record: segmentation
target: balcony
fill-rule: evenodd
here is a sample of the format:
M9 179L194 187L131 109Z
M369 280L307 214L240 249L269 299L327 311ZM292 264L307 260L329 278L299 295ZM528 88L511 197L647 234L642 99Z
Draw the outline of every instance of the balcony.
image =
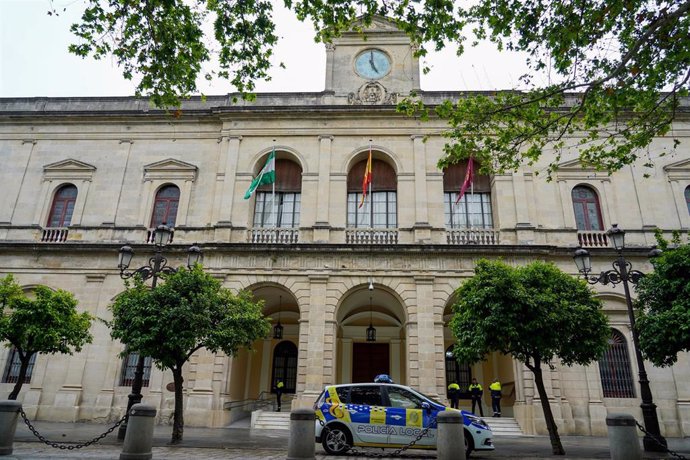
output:
M356 229L346 229L346 244L364 244L383 245L398 244L398 229L382 229L372 228L364 229L358 228Z
M42 229L41 242L56 243L62 243L66 241L68 236L69 230L65 227L48 227Z
M605 231L578 231L577 237L579 246L583 247L608 247L608 238Z
M248 243L265 244L294 244L299 242L299 229L295 228L265 228L260 227L256 228L252 228L248 230Z
M446 232L446 242L450 245L467 245L471 244L484 245L499 245L499 230L491 228L467 228L465 229L448 229Z

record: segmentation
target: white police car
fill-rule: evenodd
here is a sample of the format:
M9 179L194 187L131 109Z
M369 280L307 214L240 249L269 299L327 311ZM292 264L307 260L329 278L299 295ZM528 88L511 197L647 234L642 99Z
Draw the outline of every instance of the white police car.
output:
M364 447L399 448L407 445L418 437L427 427L432 427L411 447L425 449L435 449L437 432L435 421L438 413L445 410L454 410L406 386L394 384L370 383L328 385L314 404L316 415L316 442L320 442L328 454L343 454L353 446ZM492 433L485 421L465 411L460 411L463 417L466 453L467 457L472 450L493 450Z

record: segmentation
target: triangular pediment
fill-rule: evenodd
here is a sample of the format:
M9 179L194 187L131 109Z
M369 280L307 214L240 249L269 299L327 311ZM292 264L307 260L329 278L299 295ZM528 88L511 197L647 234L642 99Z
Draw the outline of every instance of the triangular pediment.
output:
M93 175L96 171L96 167L87 163L73 159L66 159L43 166L44 180L91 180Z
M685 159L667 165L662 168L670 180L686 180L690 179L690 159Z
M690 159L686 159L684 160L678 161L665 166L662 168L666 171L683 170L690 170Z
M557 180L575 180L608 179L610 175L608 172L598 170L590 164L584 163L579 159L573 159L560 163L557 168L554 175Z
M183 161L171 158L152 163L144 166L144 173L145 179L150 180L158 179L161 180L172 180L176 179L187 180L195 180L198 168L194 165Z

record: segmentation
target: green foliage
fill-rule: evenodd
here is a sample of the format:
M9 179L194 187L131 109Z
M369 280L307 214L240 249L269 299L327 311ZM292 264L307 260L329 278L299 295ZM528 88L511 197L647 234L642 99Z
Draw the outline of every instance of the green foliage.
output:
M677 354L682 351L690 351L690 244L686 244L673 248L666 247L664 252L658 257L652 260L654 271L643 278L637 285L637 312L636 327L638 334L640 348L644 356L657 366L669 366L677 362Z
M198 265L190 270L182 268L174 274L165 276L165 282L150 290L141 280L135 280L115 301L111 307L113 315L111 336L127 345L129 351L136 351L153 359L158 367L171 369L181 366L194 352L203 347L215 353L220 350L231 356L236 354L240 348L251 348L252 343L268 334L271 324L262 314L260 302L255 302L249 293L241 292L236 296L218 282Z
M607 319L601 310L600 302L585 283L561 271L552 264L538 261L524 266L515 268L499 261L480 260L477 265L475 276L465 282L457 291L458 300L453 309L455 314L449 325L457 340L454 351L458 361L472 363L480 361L489 353L495 351L512 356L532 369L543 363L548 364L557 356L564 365L580 364L585 365L599 358L604 352L610 332Z
M587 2L541 2L506 0L479 0L467 6L451 0L379 0L282 1L301 21L310 21L317 31L315 40L328 42L346 30L362 30L377 15L390 18L419 45L416 55L425 56L429 47L438 50L454 43L462 54L467 37L473 37L472 45L488 39L500 48L525 53L530 72L514 84L522 91L503 91L490 94L467 94L458 101L448 101L435 108L425 107L413 98L402 101L398 110L427 118L430 111L449 123L443 166L473 156L481 161L483 173L514 170L522 163L535 164L548 149L553 152L545 171L549 179L563 155L579 157L583 163L611 172L635 161L656 136L674 135L670 129L682 96L688 96L690 71L690 1L602 0ZM71 28L81 42L70 46L71 53L100 59L113 54L127 79L138 78L137 94L148 95L157 107L177 107L182 99L197 92L197 78L225 78L247 98L251 98L256 79L269 79L270 58L277 41L273 19L273 2L266 0L221 1L217 0L89 0L80 22ZM672 145L664 146L661 155L674 150L679 142L675 137ZM204 23L213 21L213 32L204 33ZM547 72L549 84L538 83ZM206 65L218 66L218 70L204 70Z
M38 286L33 290L34 298L29 298L23 293L19 285L15 283L11 274L0 281L0 340L14 346L24 355L38 353L56 354L54 353L72 354L80 351L86 343L91 343L92 337L89 331L92 318L87 312L78 313L76 309L77 301L71 293L59 289L54 291L44 286Z
M53 354L57 353L68 354L79 352L86 343L91 343L92 337L89 331L93 317L86 312L78 313L76 309L77 301L71 293L59 289L54 291L44 286L38 286L34 288L32 297L28 297L10 274L0 280L0 342L7 342L7 346L16 348L21 363L16 384L8 397L12 400L16 399L22 387L30 359L37 353Z

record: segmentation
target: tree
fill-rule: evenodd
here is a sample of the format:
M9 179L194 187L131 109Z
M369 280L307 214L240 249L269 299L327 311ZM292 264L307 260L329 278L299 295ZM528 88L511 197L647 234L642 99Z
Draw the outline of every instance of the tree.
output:
M460 362L475 363L484 359L487 354L495 351L511 356L526 366L533 374L541 403L554 455L564 455L563 449L543 382L542 365L551 366L556 357L565 365L581 364L586 365L597 359L604 353L610 333L607 319L601 310L601 304L584 281L578 280L561 271L552 264L539 261L515 268L499 261L480 260L476 266L475 275L457 289L457 302L453 307L454 315L449 325L457 340L454 349L455 356Z
M111 307L113 315L111 336L127 345L127 351L150 357L160 369L170 369L173 375L175 390L175 406L172 437L171 443L182 441L184 424L183 411L183 366L196 351L204 347L214 353L221 351L232 357L242 348L250 348L255 340L265 337L271 326L262 313L262 303L254 301L250 293L243 291L236 295L221 286L220 282L207 273L198 264L190 270L183 268L172 274L162 275L166 281L152 289L135 277L133 284L128 284L126 290L119 295Z
M677 362L677 354L682 351L690 351L690 244L682 244L676 239L676 246L672 248L663 242L664 252L659 256L652 259L653 271L640 280L637 286L637 316L635 325L638 333L640 349L645 357L657 366L669 366Z
M448 139L441 167L473 155L481 162L484 172L502 172L516 169L522 162L536 163L546 149L554 151L546 171L550 177L564 153L579 157L583 162L611 172L635 161L656 136L666 136L677 113L681 96L687 96L690 76L690 0L599 0L587 2L542 2L507 0L479 0L473 4L451 0L344 0L329 2L284 0L284 5L303 21L311 21L317 31L315 40L328 42L346 30L367 26L375 15L389 17L419 45L418 56L426 56L428 49L457 45L461 55L468 37L472 37L472 44L488 40L500 48L525 53L531 73L514 82L519 91L502 91L491 94L467 94L458 101L448 100L432 110L412 97L400 103L399 110L428 117L430 110L450 124L444 135ZM273 2L266 0L225 1L203 0L192 2L161 0L89 0L80 23L71 26L80 43L69 46L72 53L101 59L112 54L128 79L139 78L136 94L149 95L157 107L178 107L182 98L197 92L197 78L227 78L244 96L249 98L256 79L269 79L270 59L277 41L273 19ZM207 35L202 27L209 17L213 20L213 31ZM208 62L217 60L218 70L201 71ZM661 154L676 148L676 138Z
M0 340L16 348L20 361L20 368L17 381L8 399L15 401L23 385L31 358L37 353L56 354L54 353L71 354L81 351L82 347L93 340L89 330L92 318L88 312L77 313L76 307L78 302L71 293L59 289L54 291L44 286L35 287L31 298L26 295L15 281L12 275L8 275L0 281Z

